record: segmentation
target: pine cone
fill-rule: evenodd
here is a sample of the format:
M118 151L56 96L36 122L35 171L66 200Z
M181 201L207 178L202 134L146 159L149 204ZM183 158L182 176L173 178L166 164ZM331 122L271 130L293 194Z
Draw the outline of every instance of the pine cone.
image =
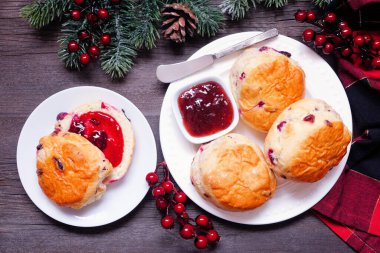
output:
M167 4L162 8L161 13L163 20L164 20L161 27L162 29L163 37L168 40L171 40L177 43L181 43L185 42L186 34L192 38L197 28L198 19L197 18L189 7L188 5L180 3L174 3L172 4Z

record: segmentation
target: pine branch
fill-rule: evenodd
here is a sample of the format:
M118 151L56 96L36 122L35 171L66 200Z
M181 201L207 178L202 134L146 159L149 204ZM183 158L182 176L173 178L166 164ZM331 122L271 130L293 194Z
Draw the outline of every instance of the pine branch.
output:
M262 2L266 7L270 7L274 6L276 8L281 8L285 6L286 4L287 6L288 0L263 0Z
M178 2L187 3L197 17L198 19L198 24L197 33L202 37L206 36L210 37L215 35L221 27L224 19L223 15L218 8L211 7L208 0L181 0Z
M75 70L79 70L83 67L79 61L79 58L82 53L86 53L86 48L89 44L89 42L80 43L80 47L78 51L73 53L69 52L67 48L69 41L77 39L77 32L84 29L87 24L86 18L82 21L78 21L70 20L62 24L62 29L61 31L63 34L58 41L60 45L60 50L59 48L58 54L59 58L64 62L66 68Z
M122 4L120 8L115 6L115 15L110 19L109 29L113 29L113 33L116 37L108 47L104 49L100 57L101 62L101 66L105 73L111 76L112 79L122 79L131 68L133 64L133 60L136 56L136 52L133 46L130 41L129 36L130 31L125 23L127 19L128 14L130 10L126 5Z
M330 4L332 1L333 0L313 0L313 3L317 6L321 8L323 8Z
M71 0L38 0L23 7L20 12L21 16L28 21L33 28L39 29L51 23L54 19L59 18L69 9L70 4Z
M242 19L244 18L251 7L256 8L256 1L259 2L258 0L223 0L222 4L220 6L221 10L222 8L223 13L230 15L232 20L237 20ZM271 1L277 1L275 0L267 0L268 2Z
M149 50L155 47L156 42L159 37L159 33L157 27L160 20L160 15L159 0L141 0L132 6L130 12L129 10L128 22L127 24L130 31L130 35L131 43L138 49L145 48Z

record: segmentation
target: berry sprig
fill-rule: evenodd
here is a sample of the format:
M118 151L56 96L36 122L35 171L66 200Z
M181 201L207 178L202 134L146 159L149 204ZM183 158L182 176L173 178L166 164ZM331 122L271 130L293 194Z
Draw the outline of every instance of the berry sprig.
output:
M202 214L197 216L195 219L190 218L185 206L187 199L186 194L175 187L170 178L169 170L166 163L164 162L158 164L155 171L151 172L146 175L146 180L152 190L152 194L156 201L156 207L160 212L162 216L161 221L161 226L165 229L171 229L174 227L175 219L172 213L174 214L179 225L179 233L182 238L187 239L194 239L194 245L199 249L203 249L208 246L212 246L217 244L220 238L219 233L215 230L211 221L207 216ZM161 169L163 176L160 181L159 173Z
M368 34L352 31L347 22L338 18L336 14L332 12L329 12L322 16L318 16L314 11L298 10L294 16L296 21L309 23L319 28L318 32L309 28L305 30L302 35L304 42L308 43L318 52L328 55L335 51L345 58L350 59L355 55L359 56L360 62L363 67L370 69L380 69L380 39L374 38Z
M72 0L73 9L69 13L70 20L84 22L84 29L79 31L76 38L68 42L67 49L68 53L75 53L83 47L86 50L79 55L79 61L83 66L88 64L91 59L98 59L101 52L101 47L105 47L109 45L111 41L111 35L102 31L102 28L106 27L109 17L110 17L109 10L103 6L101 2L97 0L89 1L87 5L84 0ZM110 4L120 4L120 0L110 0Z

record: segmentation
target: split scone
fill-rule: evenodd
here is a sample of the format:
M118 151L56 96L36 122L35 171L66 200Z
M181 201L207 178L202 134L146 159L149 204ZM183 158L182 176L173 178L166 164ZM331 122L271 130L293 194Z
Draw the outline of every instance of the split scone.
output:
M236 101L238 105L241 118L251 127L262 132L267 132L279 114L289 105L303 98L304 91L305 75L301 67L292 59L283 53L268 47L259 48L251 48L244 51L238 58L234 64L230 72L230 85Z
M291 179L299 181L312 182L318 181L326 175L331 168L339 164L341 160L347 152L347 147L351 140L351 133L344 124L336 111L324 101L317 99L303 99L291 105L280 114L269 131L266 137L264 151L267 162L277 175L287 179Z
M274 174L269 168L259 147L243 135L231 133L221 137L207 144L201 146L196 154L191 167L191 180L197 191L207 200L212 202L219 207L227 210L236 211L251 209L261 205L271 198L276 188L276 180Z
M37 147L37 172L39 184L46 196L59 205L79 209L101 198L101 197L106 190L106 186L103 182L108 175L112 172L112 166L101 150L100 150L89 141L80 135L68 132L56 131L51 134L41 138Z
M126 174L131 163L135 144L135 140L132 126L129 120L121 110L106 103L101 101L97 101L92 103L82 105L76 108L71 113L60 113L57 117L57 122L55 127L63 131L67 131L79 134L83 136L100 149L111 163L114 169L110 175L106 180L107 184L121 179Z

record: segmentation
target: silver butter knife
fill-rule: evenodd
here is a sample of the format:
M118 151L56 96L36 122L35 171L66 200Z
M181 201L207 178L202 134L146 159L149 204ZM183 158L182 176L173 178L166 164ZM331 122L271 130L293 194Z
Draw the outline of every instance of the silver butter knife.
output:
M215 60L255 44L274 37L278 35L278 30L274 28L249 38L243 41L229 47L219 52L212 54L205 55L195 59L168 65L160 65L157 67L156 74L158 79L163 82L168 83L178 80L196 72L202 70L206 67L213 64Z

